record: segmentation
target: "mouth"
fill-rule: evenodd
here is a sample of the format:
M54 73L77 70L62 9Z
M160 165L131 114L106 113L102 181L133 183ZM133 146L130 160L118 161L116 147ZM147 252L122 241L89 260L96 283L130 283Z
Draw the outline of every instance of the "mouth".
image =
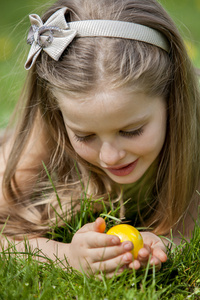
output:
M138 160L138 159L133 162L129 164L118 166L111 168L106 168L108 171L114 175L119 176L124 176L128 175L133 171L137 164Z

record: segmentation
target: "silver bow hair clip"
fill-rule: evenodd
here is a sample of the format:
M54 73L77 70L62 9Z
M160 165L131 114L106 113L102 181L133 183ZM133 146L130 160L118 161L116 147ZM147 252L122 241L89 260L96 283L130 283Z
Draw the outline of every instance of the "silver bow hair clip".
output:
M44 24L39 16L35 14L32 14L29 16L31 25L28 35L27 43L31 45L31 48L29 52L27 60L25 64L25 69L29 70L34 64L41 51L43 50L52 58L57 61L58 61L60 57L66 48L71 42L77 34L77 30L73 29L70 29L65 19L65 14L67 7L60 9L53 14Z
M55 12L44 24L39 16L35 14L30 15L31 28L30 28L27 41L31 46L28 58L25 64L25 69L28 70L32 67L41 51L43 50L52 58L57 61L58 61L63 52L75 37L111 37L136 40L148 43L156 46L168 52L170 51L169 43L165 36L161 32L146 26L134 23L111 20L84 20L67 23L65 19L65 13L68 9L65 7Z

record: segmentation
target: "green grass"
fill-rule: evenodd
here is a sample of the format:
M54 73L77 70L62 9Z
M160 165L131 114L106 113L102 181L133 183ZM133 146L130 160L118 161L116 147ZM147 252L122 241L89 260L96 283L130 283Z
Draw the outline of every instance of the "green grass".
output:
M199 276L200 264L200 217L197 222L190 243L183 238L180 245L173 250L168 248L168 259L159 272L149 268L135 272L126 270L119 276L114 276L111 280L103 276L101 281L93 276L88 277L68 267L61 268L58 263L48 260L42 263L37 260L37 256L44 256L37 248L31 252L27 243L27 250L23 254L16 252L11 254L10 250L2 252L0 258L0 299L5 300L51 299L89 299L93 300L98 299L110 300L119 299L141 300L174 299L189 299L196 300L200 298L200 280ZM79 215L74 215L71 223L59 228L55 225L48 237L64 242L70 242L73 235L82 225L89 221L93 221L96 217L91 213L93 205L92 201L83 197L81 208ZM104 207L103 215L107 217L108 228L117 222L118 207L115 211L109 211Z
M63 270L54 262L50 261L42 263L33 258L43 254L37 251L27 251L25 256L19 253L11 254L7 251L3 251L0 256L0 300L25 299L96 299L133 299L137 300L172 299L190 299L195 300L200 299L200 280L199 276L200 264L200 217L196 225L190 242L183 240L175 250L168 249L168 260L159 272L144 270L135 273L126 271L121 276L110 279L103 278L102 282L93 277L89 278L69 268ZM25 38L29 23L27 15L33 12L40 13L38 6L48 2L46 0L30 1L26 5L24 0L9 0L1 7L0 18L0 67L0 128L6 125L20 92L26 73L23 68L28 49L25 42ZM195 65L200 68L200 44L199 40L200 32L199 20L200 0L162 0L161 2L166 8L174 19L188 46L188 50ZM48 237L64 242L69 242L76 231L84 224L89 221L93 221L97 216L91 213L91 199L84 199L80 213L74 216L71 223L61 228L56 227L49 233ZM106 219L109 228L116 222L115 217L119 216L117 211L112 211L111 216ZM104 208L103 214L108 216L108 211Z
M102 273L102 281L94 276L89 277L71 268L67 263L62 263L57 257L56 261L51 261L38 249L31 250L26 240L26 249L23 253L17 252L14 244L10 243L9 248L0 252L0 300L28 300L36 299L51 300L64 299L113 300L117 299L132 300L140 300L175 299L173 300L190 299L195 300L200 299L200 280L199 276L200 264L200 216L199 216L189 242L183 236L180 245L173 248L171 246L167 248L168 261L162 265L162 268L156 273L154 268L147 266L147 268L139 271L130 270L126 270L119 276L115 276L109 280ZM56 222L52 223L51 227L46 235L46 238L65 243L70 243L73 236L83 225L89 222L93 222L98 216L104 217L107 225L107 229L120 222L119 218L120 204L113 210L112 203L107 207L104 203L102 198L92 202L92 198L87 198L84 189L80 201L80 211L72 216L70 223L67 220L67 215L61 216L57 214ZM96 202L102 204L103 208L101 214L93 213ZM59 204L61 206L60 200L50 176L44 164L44 166L55 193ZM65 224L59 228L57 225L60 217ZM42 256L43 262L39 261Z

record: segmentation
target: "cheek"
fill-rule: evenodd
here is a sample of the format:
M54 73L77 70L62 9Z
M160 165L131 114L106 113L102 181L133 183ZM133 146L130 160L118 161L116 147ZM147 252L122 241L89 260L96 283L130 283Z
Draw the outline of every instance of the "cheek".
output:
M144 134L141 138L136 145L135 145L138 151L141 155L158 155L161 150L165 140L165 125L163 128L156 126L153 128L149 128Z
M74 150L80 157L88 162L93 163L94 163L97 161L98 157L98 152L93 146L92 148L92 143L85 143L77 141L74 139L74 135L70 129L66 128L67 130L69 139L72 146Z
M86 144L79 142L75 141L71 141L71 144L77 154L82 158L87 161L92 163L96 159L98 155L96 151L93 148Z
M152 129L152 133L149 137L149 139L147 143L149 143L149 148L153 151L157 152L157 155L160 152L163 146L165 140L166 132L166 128L164 124L162 125L164 126L156 126L153 131Z

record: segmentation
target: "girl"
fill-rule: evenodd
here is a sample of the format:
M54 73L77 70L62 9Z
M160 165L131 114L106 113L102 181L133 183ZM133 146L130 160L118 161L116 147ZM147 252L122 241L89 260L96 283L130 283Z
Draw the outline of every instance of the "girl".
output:
M117 268L117 275L125 268L139 269L147 264L148 260L159 268L167 258L164 243L157 235L169 235L171 229L177 244L179 231L188 238L193 227L193 222L197 217L198 197L197 193L200 177L200 98L196 76L189 60L182 40L174 24L162 7L154 0L58 0L41 18L35 14L30 16L31 26L27 41L31 47L25 66L28 71L27 80L21 97L20 108L23 104L24 110L18 121L16 131L8 138L1 149L1 224L6 238L18 240L26 235L32 248L41 248L43 253L53 259L57 256L61 260L65 258L72 267L88 273L105 272L106 276L112 277ZM121 217L126 221L136 226L143 226L148 229L143 232L144 246L139 252L137 259L133 261L130 251L134 246L131 242L120 242L117 237L104 234L105 223L102 217L82 227L74 236L70 244L66 244L47 240L44 236L55 219L54 209L60 214L67 212L70 219L71 206L73 211L78 211L83 187L89 198L96 199L103 197L106 204L110 196L114 206L117 200L123 201L131 198L129 202L121 206ZM48 169L61 200L62 211L59 205L43 166L43 161ZM23 249L23 243L16 242L17 249ZM2 247L6 247L6 239L2 237Z

